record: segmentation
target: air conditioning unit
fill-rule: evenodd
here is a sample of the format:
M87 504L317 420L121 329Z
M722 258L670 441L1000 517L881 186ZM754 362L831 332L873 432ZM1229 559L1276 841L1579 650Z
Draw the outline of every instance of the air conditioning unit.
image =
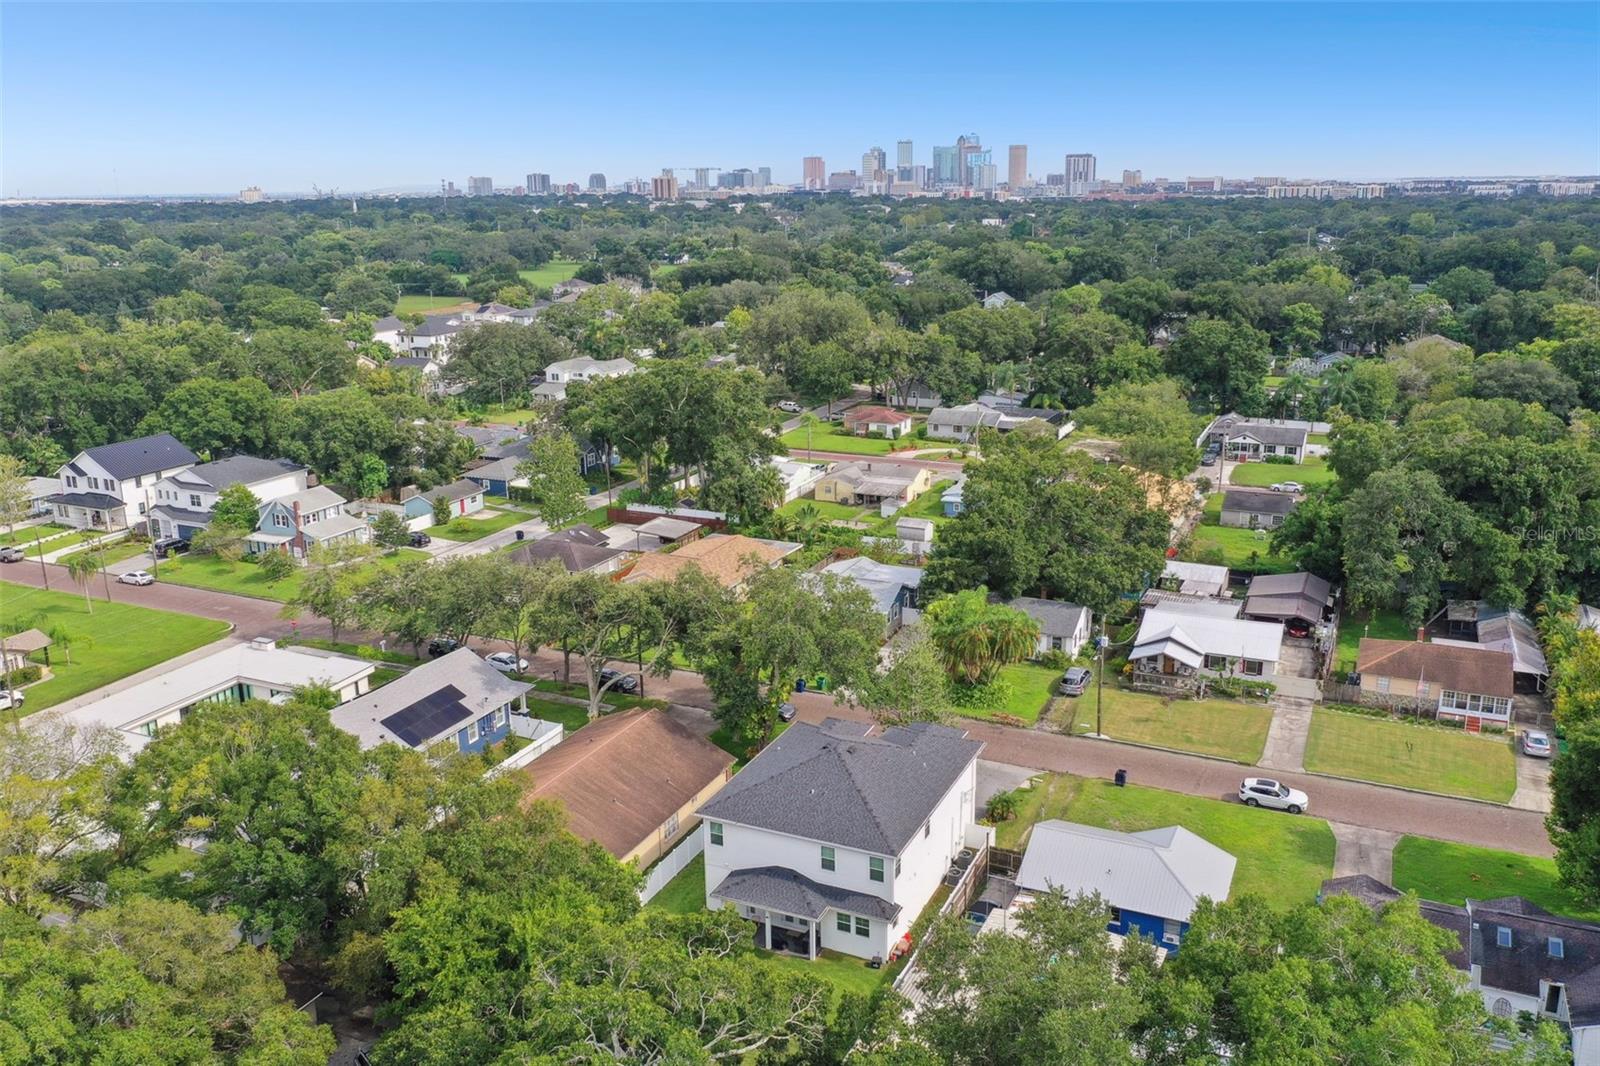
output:
M1165 933L1162 937L1162 943L1177 946L1180 942L1180 938L1178 934L1170 933Z

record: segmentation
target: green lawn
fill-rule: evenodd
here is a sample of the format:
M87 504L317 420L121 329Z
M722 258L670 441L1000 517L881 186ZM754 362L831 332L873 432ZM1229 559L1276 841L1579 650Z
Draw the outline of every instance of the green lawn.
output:
M637 469L631 460L623 460L611 469L609 482L612 489L638 477ZM594 468L584 475L590 493L606 492L608 483L605 468Z
M445 526L431 526L426 531L429 535L448 540L461 542L474 541L522 522L528 521L530 516L526 513L506 511L494 512L486 508L481 514L490 514L487 518L474 516L457 517Z
M1329 434L1308 434L1307 443L1316 445L1327 446L1331 443Z
M778 514L793 515L809 507L814 508L824 521L844 521L848 522L872 520L876 517L877 509L871 506L857 505L848 505L832 501L818 500L808 497L801 497L786 503L777 509Z
M676 914L692 914L705 909L705 877L704 854L697 856L668 882L666 886L645 905L649 909L661 910Z
M129 538L124 538L107 546L100 554L101 566L107 566L130 559L144 554L148 562L148 541L135 541ZM93 550L87 547L69 553L56 561L64 566L68 558ZM47 550L51 550L47 544Z
M1517 894L1556 914L1591 921L1600 921L1600 910L1584 906L1559 880L1554 860L1412 836L1401 837L1394 851L1393 870L1394 886L1403 891L1414 891L1422 898L1459 906L1468 898L1483 900Z
M464 295L444 295L436 296L409 294L398 297L394 312L395 316L419 313L425 314L456 307L468 301Z
M1319 457L1307 459L1296 465L1257 462L1230 464L1228 470L1229 484L1236 486L1263 488L1282 481L1296 481L1309 488L1330 483L1335 479L1334 473L1327 465L1325 459Z
M954 478L948 478L935 483L892 517L880 519L868 532L872 536L893 536L896 523L900 518L925 518L933 520L937 525L951 520L944 515L941 497L944 491L954 482Z
M1253 573L1280 573L1293 571L1296 565L1287 557L1269 554L1270 534L1266 531L1220 526L1221 493L1213 493L1206 502L1201 523L1195 528L1187 546L1179 558L1189 561L1206 561L1211 549L1221 549L1223 566Z
M383 650L367 645L316 638L298 637L294 639L284 638L278 642L280 647L298 645L322 649L366 660L410 666L420 665L424 660L417 656L404 652L391 649Z
M9 633L35 627L57 637L57 646L50 649L52 677L26 689L25 711L34 712L77 696L223 637L229 631L228 623L101 599L88 608L82 595L75 591L34 589L12 584L0 584L0 628ZM61 641L62 632L70 639L64 648Z
M1274 907L1285 908L1314 899L1322 881L1331 875L1335 848L1332 832L1322 820L1248 808L1240 804L1192 797L1162 790L1132 786L1117 788L1109 782L1061 775L1044 775L1022 794L1018 817L997 827L997 845L1014 849L1024 846L1028 828L1039 820L1057 818L1114 830L1134 832L1176 824L1186 828L1237 857L1231 896L1255 892Z
M157 575L158 581L286 602L294 598L309 571L309 567L299 567L282 581L270 582L257 564L242 561L231 564L213 557L184 556L178 559L161 561ZM428 559L427 553L411 549L400 549L394 553L381 557L369 566L385 568L396 567L407 561Z
M880 456L889 454L896 441L849 434L844 432L840 427L829 424L820 424L808 430L803 426L782 435L781 442L792 451L808 449L860 455Z
M507 438L514 436L520 428L535 417L535 412L529 408L510 406L491 405L480 420L485 425L497 425L507 427Z
M1004 703L998 706L980 707L954 707L955 713L968 717L991 718L1000 715L1011 716L1031 725L1037 721L1051 697L1054 686L1060 675L1059 671L1039 664L1026 662L1003 666L999 672L999 679L1009 686Z
M564 726L569 734L578 730L588 724L587 711L585 707L573 704L530 696L526 699L530 715L544 720L556 722Z
M735 757L734 770L741 769L754 754L753 749L746 749L735 741L731 731L727 726L720 726L708 735L708 739L714 744ZM791 724L780 721L774 727L771 740L776 740Z
M1331 710L1318 710L1314 713L1304 760L1309 771L1503 803L1510 799L1516 788L1515 756L1507 737L1491 738L1430 725Z
M1104 689L1104 706L1100 715L1103 733L1115 739L1217 756L1247 765L1254 765L1261 758L1272 717L1271 707L1261 704L1221 699L1169 700L1154 694L1131 691L1109 682ZM1092 686L1084 695L1067 700L1073 715L1070 725L1071 733L1093 733L1096 725L1096 688Z
M95 533L83 531L76 531L56 538L35 543L31 541L26 541L25 554L30 559L38 559L43 555L47 555L95 539Z
M18 528L12 532L0 534L0 546L7 546L20 543L32 543L36 538L43 539L62 532L68 531L71 527L55 523L51 523L40 526Z
M1275 375L1268 375L1263 380L1264 385L1268 388L1275 388L1281 386L1287 380L1287 376Z
M548 288L560 282L569 280L576 275L581 266L578 262L565 259L553 259L535 269L518 271L519 277L528 284L537 287Z
M1380 639L1409 640L1414 638L1415 632L1397 612L1384 609L1378 609L1370 612L1353 612L1345 614L1340 621L1338 630L1335 669L1341 671L1353 671L1356 665L1360 640L1364 636Z

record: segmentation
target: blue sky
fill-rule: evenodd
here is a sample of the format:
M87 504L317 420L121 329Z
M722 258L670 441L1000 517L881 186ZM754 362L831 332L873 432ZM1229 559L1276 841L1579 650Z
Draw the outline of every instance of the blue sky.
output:
M515 185L531 170L578 182L597 169L615 180L697 165L772 167L776 180L798 181L802 155L823 154L830 169L856 169L866 148L912 138L919 164L963 131L979 132L1004 174L1006 144L1028 143L1033 174L1061 170L1064 152L1095 152L1102 177L1139 167L1146 176L1269 175L1385 179L1410 175L1600 172L1600 4L883 4L331 4L6 4L0 10L0 191L7 195L229 191L256 183L271 191L405 187L482 174Z

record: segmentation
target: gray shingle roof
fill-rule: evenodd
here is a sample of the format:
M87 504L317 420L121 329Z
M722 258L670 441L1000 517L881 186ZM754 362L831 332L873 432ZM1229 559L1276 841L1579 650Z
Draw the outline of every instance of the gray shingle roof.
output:
M1069 636L1077 632L1081 621L1088 612L1088 608L1067 602L1031 597L1016 597L1008 602L1008 606L1022 611L1039 623L1042 634L1046 636Z
M1285 515L1293 511L1298 503L1293 494L1245 490L1230 489L1225 492L1222 507L1222 511L1240 511L1248 513L1275 515L1281 514Z
M119 480L193 464L198 460L196 455L170 434L162 433L87 449L83 453Z
M217 460L195 466L174 477L185 482L196 480L218 491L237 483L249 484L304 470L302 466L286 459L267 459L246 455L238 455Z
M776 913L820 920L829 908L891 922L897 918L901 909L898 905L882 898L836 886L819 883L787 868L771 866L736 870L729 873L710 894L720 899L757 906Z
M820 726L797 722L756 757L727 786L700 809L701 816L885 855L897 855L922 827L940 801L984 747L959 729L920 723L868 736L868 725L829 718Z
M517 700L533 687L529 684L515 681L492 668L469 649L461 648L442 657L420 665L390 683L347 702L331 712L333 724L357 737L365 750L386 742L405 743L382 723L384 719L447 688L454 688L463 706L476 718ZM467 726L466 718L422 739L420 746L424 747Z
M478 483L465 478L433 488L425 494L430 501L442 496L452 503L476 495L481 494L485 491Z

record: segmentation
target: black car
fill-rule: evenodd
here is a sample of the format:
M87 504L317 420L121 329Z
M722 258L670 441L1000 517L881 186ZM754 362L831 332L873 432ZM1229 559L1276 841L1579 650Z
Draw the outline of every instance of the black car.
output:
M442 637L432 639L428 646L428 654L432 657L441 657L461 648L461 643L451 638Z
M409 538L410 547L417 548L425 547L431 544L431 536L422 531L415 531L410 533Z
M639 686L638 678L632 674L625 674L613 669L603 669L600 673L599 677L602 687L616 678L615 684L611 685L612 690L628 694L637 693Z
M173 556L189 552L192 546L190 542L181 538L165 538L154 541L151 546L151 553L156 558L169 558Z

